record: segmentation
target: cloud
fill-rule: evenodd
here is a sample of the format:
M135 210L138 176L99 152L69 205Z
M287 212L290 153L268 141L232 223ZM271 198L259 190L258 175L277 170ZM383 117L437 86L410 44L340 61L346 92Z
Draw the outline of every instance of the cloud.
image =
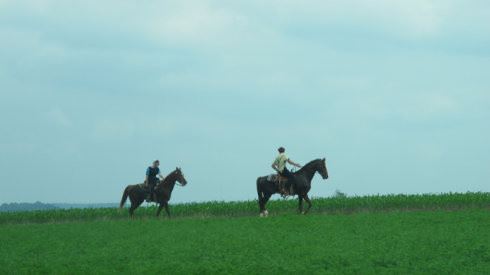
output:
M118 119L119 120L113 119L101 119L95 123L92 134L92 137L96 140L101 140L105 141L112 140L127 140L133 138L137 131L137 125L134 121Z
M187 45L193 47L202 47L202 43L211 44L220 43L220 39L232 29L237 21L235 15L231 12L216 7L212 7L204 2L198 2L190 3L181 2L184 4L175 6L170 9L163 7L162 10L165 8L164 15L148 20L145 27L150 37L154 37L165 43L169 43L172 45Z
M55 188L67 182L58 182L60 166L65 167L67 157L73 167L85 169L73 181L73 185L84 186L88 181L95 187L102 181L118 184L134 176L135 167L163 152L169 163L184 162L183 168L209 188L219 188L223 182L206 181L210 167L222 167L222 179L236 178L227 186L234 190L238 185L254 197L250 184L255 176L268 171L270 157L278 143L285 144L303 161L327 153L337 176L334 183L356 192L375 193L389 186L396 190L397 173L404 173L405 164L418 163L422 172L435 179L437 169L444 169L448 148L459 148L482 172L489 156L481 153L488 139L489 99L488 70L490 15L487 1L397 1L381 0L335 1L324 0L308 1L143 1L0 1L0 123L4 126L0 141L10 171L24 166L26 161ZM186 192L184 200L213 199L197 191ZM102 169L109 162L118 162L118 178ZM226 160L235 156L239 150L243 158L240 166ZM422 180L410 186L423 191L428 182ZM92 198L81 190L73 194L84 200ZM15 183L18 179L14 172L4 180ZM467 150L462 140L471 140L472 150ZM386 171L392 171L380 182L378 175ZM113 193L100 196L112 201ZM244 169L252 173L236 177ZM477 172L475 178L486 178ZM449 183L453 178L440 178Z
M367 30L382 32L396 37L415 38L429 36L437 34L447 14L447 10L451 8L452 4L447 2L426 1L420 0L408 1L369 0L355 1L316 1L268 1L260 4L256 1L250 3L244 13L257 15L250 20L260 20L264 23L271 23L279 29L304 25L316 28L328 28L332 26L340 27L344 26L354 26L361 32ZM243 9L244 4L237 4L236 10ZM256 10L259 5L260 11Z
M64 128L68 128L73 126L73 122L63 110L56 108L50 110L47 114L49 120L56 125Z
M187 134L198 131L205 127L212 128L212 123L207 124L203 123L204 117L193 117L182 115L172 115L168 113L165 115L159 114L153 110L152 111L135 113L136 112L129 112L124 115L120 114L118 117L110 116L103 116L95 117L93 122L90 137L97 141L120 140L126 141L143 139L148 140L156 140L165 138L182 136L185 132ZM202 127L198 126L204 124Z
M392 93L385 93L374 95L370 98L363 98L361 97L357 99L360 113L368 118L374 118L387 120L396 119L403 121L422 122L445 121L449 120L460 114L461 106L453 95L435 92L425 92L423 93Z
M147 51L177 49L200 53L215 52L243 54L243 51L260 51L269 48L280 50L297 46L301 37L321 41L324 47L333 46L338 52L347 46L332 43L339 40L348 43L380 43L388 41L399 43L427 42L442 38L449 39L458 34L458 44L470 44L487 39L478 33L490 31L490 12L483 1L471 6L457 0L435 1L414 0L409 1L369 0L353 1L235 1L231 2L213 1L152 1L140 3L113 1L65 1L45 0L26 3L21 1L3 1L4 9L0 13L0 28L14 26L20 31L39 36L42 41L71 48L96 48L102 50L115 50Z
M384 25L391 34L395 36L415 39L436 36L440 34L440 31L445 19L445 15L447 4L443 3L438 4L434 1L426 1L422 0L410 1L400 1L379 0L375 1L364 1L363 10L370 13L372 21L377 22L379 28Z
M453 95L434 92L425 92L427 93L412 94L399 98L396 103L390 102L385 102L383 106L390 106L389 109L394 116L400 118L402 121L416 123L421 123L420 126L428 123L431 124L443 123L444 124L457 118L460 114L461 106ZM389 113L386 117L390 117Z

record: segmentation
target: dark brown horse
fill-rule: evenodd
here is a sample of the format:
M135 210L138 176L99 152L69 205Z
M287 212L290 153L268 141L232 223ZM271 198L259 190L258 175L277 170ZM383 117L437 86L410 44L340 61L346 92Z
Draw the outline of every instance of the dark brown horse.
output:
M314 176L317 172L321 175L323 179L328 179L328 173L326 165L325 158L321 159L317 159L310 162L293 174L293 182L288 183L292 186L293 191L292 195L298 195L299 203L298 209L300 213L305 214L309 211L312 205L308 195L311 188L311 182ZM260 216L267 216L268 212L266 209L266 205L271 196L276 193L280 193L280 190L275 182L268 180L267 176L257 178L257 187ZM307 202L308 208L303 212L303 199Z
M159 182L155 187L154 191L155 193L156 201L159 205L156 215L158 216L164 206L169 218L171 213L169 212L168 203L171 197L172 192L176 183L179 182L181 186L185 186L187 182L180 168L177 168L167 176L164 180ZM131 217L133 216L135 209L139 207L143 202L147 195L147 189L144 184L138 184L134 185L128 185L124 191L120 204L120 208L124 207L124 205L129 195L131 206L129 209L129 213Z

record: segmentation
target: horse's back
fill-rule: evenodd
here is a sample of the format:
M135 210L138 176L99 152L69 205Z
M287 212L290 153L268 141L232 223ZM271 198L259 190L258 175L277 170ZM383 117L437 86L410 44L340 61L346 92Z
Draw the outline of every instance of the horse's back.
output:
M133 184L127 185L126 189L130 192L140 191L145 190L145 183L140 183L136 184Z

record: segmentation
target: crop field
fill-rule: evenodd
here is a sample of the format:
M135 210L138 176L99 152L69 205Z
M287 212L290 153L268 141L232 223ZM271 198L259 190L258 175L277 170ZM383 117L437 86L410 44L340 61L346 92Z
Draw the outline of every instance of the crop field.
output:
M385 273L462 274L490 274L490 193L466 193L462 194L373 196L363 197L317 198L313 200L313 208L309 215L296 215L297 200L273 200L268 208L272 215L266 218L259 218L256 202L214 202L171 205L172 219L154 217L155 207L139 208L133 221L128 218L127 209L78 209L0 214L0 274L23 273L60 273L64 274L109 273L169 273L186 274L191 273L208 274L225 273L268 274L292 273L371 274Z

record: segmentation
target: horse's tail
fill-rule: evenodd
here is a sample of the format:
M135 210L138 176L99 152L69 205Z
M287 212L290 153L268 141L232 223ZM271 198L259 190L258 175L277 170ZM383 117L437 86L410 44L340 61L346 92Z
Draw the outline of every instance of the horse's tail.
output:
M129 194L129 190L130 186L127 186L124 191L123 194L120 204L119 208L123 208Z

